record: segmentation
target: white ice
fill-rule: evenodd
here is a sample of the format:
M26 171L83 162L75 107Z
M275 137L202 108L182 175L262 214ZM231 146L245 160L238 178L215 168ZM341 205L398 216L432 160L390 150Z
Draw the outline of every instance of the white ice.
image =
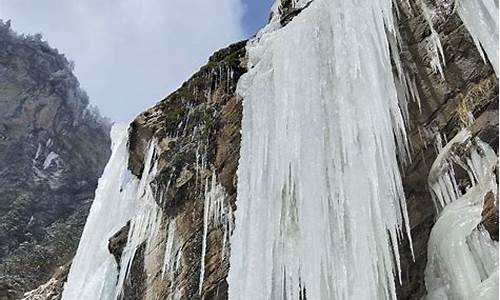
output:
M392 17L392 1L315 0L283 29L274 20L247 46L249 72L240 79L237 90L243 97L242 145L238 173L238 194L234 233L231 238L230 270L228 279L230 299L302 299L305 293L308 299L395 299L395 279L398 275L398 241L407 222L406 209L396 154L405 157L405 131L393 76L386 31L395 36Z
M47 155L47 156L45 160L44 161L43 165L43 169L47 169L59 156L58 154L52 151Z
M94 299L109 300L114 299L115 288L118 274L115 260L108 250L108 239L129 221L134 211L138 182L129 172L127 168L128 162L128 155L127 142L128 138L127 127L123 125L115 125L111 131L112 141L112 154L99 181L95 196L81 239L68 276L68 280L64 287L62 299L67 300L83 300Z
M40 156L42 150L42 146L39 142L38 145L37 150L35 155L34 160L38 159L39 155Z
M499 14L498 0L456 0L457 11L464 24L470 33L476 45L484 60L486 60L483 49L491 63L498 77L499 67Z
M469 130L463 129L441 149L440 148L438 154L430 169L428 177L428 184L432 191L432 195L436 209L439 210L459 197L459 193L457 184L454 177L453 158L455 157L452 151L454 147L463 144L471 138L471 134Z

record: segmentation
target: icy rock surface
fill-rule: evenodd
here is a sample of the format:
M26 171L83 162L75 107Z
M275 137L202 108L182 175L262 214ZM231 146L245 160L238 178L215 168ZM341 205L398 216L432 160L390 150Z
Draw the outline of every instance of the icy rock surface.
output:
M284 28L272 21L248 46L249 70L238 82L238 91L243 97L242 145L238 176L238 192L235 229L231 238L231 254L228 281L230 299L357 299L395 299L395 278L398 272L398 241L407 222L406 210L396 155L405 156L405 132L392 71L386 32L393 32L392 1L369 1L315 0Z
M127 148L127 127L123 125L115 125L112 130L112 155L99 181L94 200L74 259L63 292L62 299L74 300L101 299L113 299L118 274L115 259L108 251L108 238L118 231L131 217L134 212L138 182L127 170L128 153Z
M443 67L445 66L446 62L443 49L441 43L439 36L433 25L432 18L432 12L427 6L424 1L420 1L421 9L422 7L422 12L426 21L429 26L431 33L429 38L428 47L432 57L431 62L431 67L434 73L439 72L442 78L444 78Z
M428 243L428 262L425 275L426 287L428 291L427 299L431 300L438 299L498 299L498 243L492 240L487 232L482 228L477 228L481 221L481 213L483 209L484 199L487 193L493 193L497 199L498 188L493 170L498 162L496 155L489 145L476 138L472 139L469 130L463 129L447 145L443 147L431 169L429 177L429 183L434 196L437 209L440 213L436 223L433 228ZM469 179L472 184L464 194L458 189L453 168L453 161L464 168L469 173ZM461 159L454 149L460 146L469 146L469 154L466 159Z
M489 60L498 77L499 59L499 54L498 50L499 42L499 37L498 4L498 0L446 0L434 1L432 7L428 6L425 0L416 1L421 8L425 20L430 30L430 34L427 40L427 46L431 59L430 64L434 73L439 73L444 80L444 69L446 66L446 61L445 52L441 43L440 37L434 26L434 21L437 19L449 18L444 12L456 12L469 32L485 64ZM408 1L407 5L411 6Z
M151 184L156 175L157 165L155 157L156 147L156 143L153 139L149 145L146 154L143 174L137 186L132 186L136 189L132 191L134 197L132 202L136 204L134 209L126 245L120 261L120 270L114 299L120 299L123 293L123 287L129 271L135 258L136 253L142 243L145 243L147 251L157 237L161 227L162 211L155 201L155 190L151 189Z

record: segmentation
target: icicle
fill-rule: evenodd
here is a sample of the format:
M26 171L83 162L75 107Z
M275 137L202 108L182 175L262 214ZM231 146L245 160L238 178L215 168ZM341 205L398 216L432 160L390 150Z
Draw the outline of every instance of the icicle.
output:
M165 244L165 250L163 259L162 276L162 280L167 278L170 286L170 291L168 299L177 299L178 294L175 293L175 274L181 264L182 252L180 247L181 243L176 233L176 219L174 218L169 221L167 225L167 238Z
M428 45L429 51L431 55L431 67L435 73L439 71L440 75L444 80L444 75L443 68L446 64L444 53L439 36L435 29L434 29L431 16L432 12L426 5L423 0L421 0L421 4L422 12L426 21L430 28L431 34L428 41Z
M435 207L439 211L446 205L457 199L459 197L459 193L455 179L452 175L453 171L452 150L457 145L463 144L471 138L471 134L469 130L463 129L448 143L443 147L441 146L441 140L437 138L438 144L438 155L433 163L428 176L428 184L431 189Z
M226 239L228 239L232 229L232 212L228 197L223 187L217 183L215 171L212 173L210 186L208 177L206 178L205 189L203 228L202 251L200 264L201 268L200 270L199 293L201 295L203 286L205 269L205 257L207 250L207 243L209 226L221 226L223 231L223 245L221 253L222 258L226 255L225 250Z
M498 77L499 65L499 53L498 49L499 41L499 32L498 1L492 0L456 0L457 11L464 24L470 33L483 59L486 60L483 50L485 51Z
M274 20L248 44L249 70L238 82L238 91L243 98L242 144L238 174L238 193L235 230L231 238L230 272L228 277L229 299L299 299L305 294L308 299L396 299L394 276L398 252L398 238L403 227L408 228L405 203L396 154L405 155L406 135L392 70L386 31L393 32L392 1L315 0L286 26L281 29Z

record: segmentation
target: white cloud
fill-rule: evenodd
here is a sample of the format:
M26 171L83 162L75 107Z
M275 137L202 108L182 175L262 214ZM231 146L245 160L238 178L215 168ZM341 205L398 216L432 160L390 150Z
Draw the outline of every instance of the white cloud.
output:
M24 33L42 33L51 46L57 48L76 64L76 73L82 86L89 95L91 103L97 105L103 114L119 121L127 121L165 96L176 88L204 63L212 52L229 44L243 38L241 20L243 12L241 0L0 0L0 19L11 19L13 30Z

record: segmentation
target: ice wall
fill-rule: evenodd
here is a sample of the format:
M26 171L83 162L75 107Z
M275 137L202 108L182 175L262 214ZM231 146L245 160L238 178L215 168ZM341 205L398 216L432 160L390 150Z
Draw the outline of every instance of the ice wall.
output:
M405 158L405 132L393 76L386 32L393 34L392 1L315 0L283 29L275 19L248 45L249 71L238 82L238 91L243 97L242 145L238 176L238 192L235 229L231 238L230 270L228 279L230 299L316 299L395 299L395 280L398 276L398 241L407 222L406 209L396 155Z
M471 134L466 128L457 134L448 144L441 149L439 154L431 169L429 177L429 184L432 190L439 216L431 232L428 244L428 262L425 274L426 287L428 292L427 299L456 299L460 300L473 299L498 299L498 242L492 241L487 231L478 226L481 221L484 200L487 194L492 193L498 200L496 177L493 171L498 162L496 154L489 145L476 138L472 138ZM471 185L463 192L459 189L455 175L454 165L467 171ZM463 152L465 148L466 154L464 159L456 150Z

